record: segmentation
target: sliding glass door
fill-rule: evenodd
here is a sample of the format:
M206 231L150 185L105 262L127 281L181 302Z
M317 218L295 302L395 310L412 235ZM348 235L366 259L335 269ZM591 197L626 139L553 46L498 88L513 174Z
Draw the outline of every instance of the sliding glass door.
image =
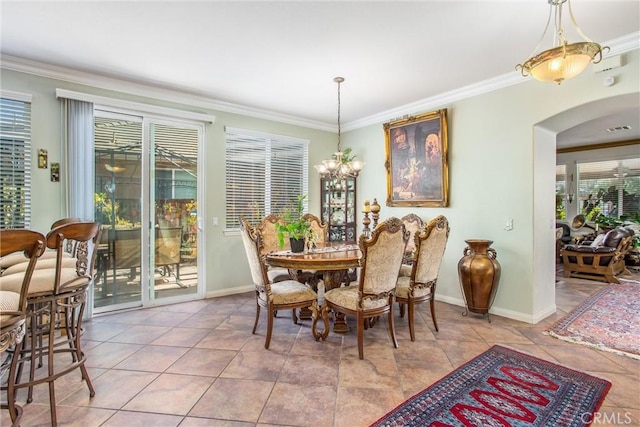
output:
M94 288L94 313L196 298L200 293L198 286L198 149L202 135L202 127L96 110L94 122L95 164L95 219L104 226L97 259L98 278Z

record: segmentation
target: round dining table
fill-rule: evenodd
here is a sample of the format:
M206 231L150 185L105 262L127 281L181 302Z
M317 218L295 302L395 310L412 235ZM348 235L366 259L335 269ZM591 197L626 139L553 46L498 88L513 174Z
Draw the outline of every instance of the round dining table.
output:
M294 253L289 250L281 251L273 251L265 255L265 263L271 267L288 269L290 276L296 281L301 271L315 271L322 276L325 291L350 282L349 270L359 267L362 254L358 245L332 242L302 253ZM320 291L318 304L312 307L313 315L312 333L316 339L326 339L328 332L328 308L323 303L323 295ZM334 333L344 333L349 330L344 315L335 312L334 327ZM320 317L324 320L324 330L318 332L317 323Z

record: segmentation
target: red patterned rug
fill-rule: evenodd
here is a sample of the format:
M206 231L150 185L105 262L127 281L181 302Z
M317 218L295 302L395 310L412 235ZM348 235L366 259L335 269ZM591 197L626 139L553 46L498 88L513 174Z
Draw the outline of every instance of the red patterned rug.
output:
M377 421L371 426L432 426L436 427L453 426L588 426L612 384L608 381L503 347L496 345L401 404Z
M621 284L611 284L592 295L544 333L559 339L588 346L597 349L640 359L640 282L621 279Z

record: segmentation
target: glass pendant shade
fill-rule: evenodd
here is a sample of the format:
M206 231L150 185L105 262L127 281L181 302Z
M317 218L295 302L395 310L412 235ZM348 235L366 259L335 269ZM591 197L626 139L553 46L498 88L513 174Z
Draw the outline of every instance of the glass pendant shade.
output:
M555 46L531 57L523 63L516 66L524 77L530 75L541 82L555 82L559 84L563 81L574 77L583 72L590 62L599 63L602 59L603 50L609 50L608 46L603 47L597 43L587 38L577 25L571 9L571 0L547 0L550 6L549 17L544 32L534 52L537 51L547 32L552 15L555 17L555 26L554 30ZM568 9L573 25L585 41L569 44L563 35L562 22L562 7L564 3L568 3Z
M601 50L600 44L585 42L560 46L543 52L523 64L523 68L527 70L536 79L540 81L561 83L563 80L570 79L581 73Z

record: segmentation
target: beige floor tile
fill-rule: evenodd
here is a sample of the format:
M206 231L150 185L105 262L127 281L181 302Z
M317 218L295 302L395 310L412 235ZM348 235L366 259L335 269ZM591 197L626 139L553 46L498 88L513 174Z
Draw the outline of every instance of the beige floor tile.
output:
M286 358L286 356L281 354L262 349L261 351L239 351L219 376L222 378L252 379L257 380L274 381L278 379Z
M122 409L132 411L154 412L163 414L186 415L206 391L213 382L213 378L198 376L194 376L170 374L162 374L150 384L128 403Z
M190 349L183 347L173 347L158 345L147 345L116 365L114 369L160 372L164 371L188 351Z
M288 425L303 426L312 424L319 426L329 426L333 424L333 412L326 409L334 407L336 399L336 386L322 385L312 383L302 384L293 384L285 382L276 383L259 419L259 423L280 424L285 420Z
M124 411L119 411L112 416L100 427L123 427L121 426L133 427L137 426L142 427L154 426L171 427L182 425L181 423L184 417L175 415L170 415L151 413Z
M196 375L217 377L227 366L236 355L236 351L226 350L193 348L187 352L178 360L166 370L167 373Z
M276 382L270 381L263 381L225 378L218 378L189 413L189 417L201 417L250 422L257 422Z

